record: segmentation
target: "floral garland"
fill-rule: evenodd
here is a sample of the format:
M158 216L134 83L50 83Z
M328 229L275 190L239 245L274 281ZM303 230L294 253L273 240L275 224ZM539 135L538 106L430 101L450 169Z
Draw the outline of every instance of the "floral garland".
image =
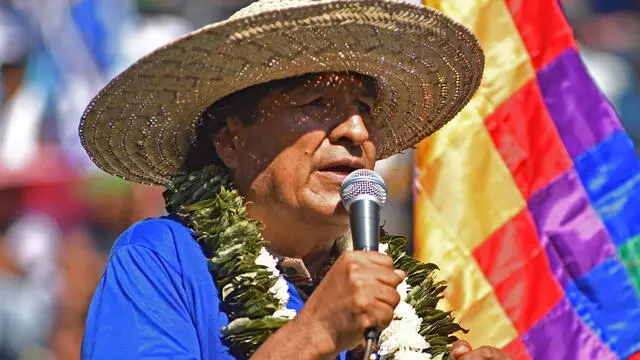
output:
M168 185L164 195L168 211L177 213L189 228L195 232L207 255L209 268L221 297L223 311L229 316L230 324L221 330L224 339L236 357L249 358L268 337L295 316L295 311L286 308L289 298L287 282L276 267L277 261L266 249L261 234L262 224L248 217L244 201L231 182L226 169L216 166L209 166L192 173L175 177ZM380 335L379 354L382 359L411 360L424 360L441 355L448 356L449 345L458 339L452 334L458 331L467 332L453 321L451 313L436 309L437 302L442 299L446 283L435 281L436 265L422 263L408 256L405 251L407 238L387 235L383 233L381 239L381 250L394 258L394 267L407 273L405 280L397 287L402 300L395 310L393 321Z

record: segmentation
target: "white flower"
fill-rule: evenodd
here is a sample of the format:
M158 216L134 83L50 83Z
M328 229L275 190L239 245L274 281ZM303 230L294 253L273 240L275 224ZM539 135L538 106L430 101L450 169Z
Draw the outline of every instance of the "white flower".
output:
M282 317L290 319L293 319L296 315L296 311L292 309L284 308L276 311L273 315L275 317Z
M270 272L277 276L281 275L277 267L277 260L263 247L260 251L259 255L255 261L256 264L261 265L269 269Z
M419 331L422 320L417 314L414 308L409 304L402 300L394 310L394 318L386 329L380 334L380 348L379 353L384 360L399 359L429 359L430 357L425 358L421 351L430 347L426 341L419 333ZM405 357L397 357L399 353L403 353Z
M280 307L286 307L289 299L289 295L288 290L289 290L288 285L285 279L281 277L279 277L275 284L269 290L279 301Z
M410 329L413 331L417 332L419 331L422 320L417 314L415 310L412 306L402 300L394 310L394 317L398 320L394 320L404 329Z
M398 351L405 350L420 351L429 347L429 345L423 337L419 333L414 331L411 329L407 329L400 326L390 334L387 339L380 344L380 349L379 351L380 355L385 355L392 354Z
M431 359L431 355L427 353L425 353L418 351L410 351L402 350L395 353L393 359L396 360L429 360Z
M405 277L405 279L396 287L396 289L400 296L401 300L401 301L405 301L407 297L408 293L411 289L411 288L408 284Z
M278 301L278 309L274 312L273 316L280 317L285 317L291 319L296 315L295 310L289 309L286 308L289 300L289 289L288 284L285 279L281 276L280 272L277 268L277 260L263 247L255 261L256 264L266 267L277 279L274 285L268 291L273 294Z
M388 249L389 245L384 243L379 243L379 247L378 249L380 253L387 254Z

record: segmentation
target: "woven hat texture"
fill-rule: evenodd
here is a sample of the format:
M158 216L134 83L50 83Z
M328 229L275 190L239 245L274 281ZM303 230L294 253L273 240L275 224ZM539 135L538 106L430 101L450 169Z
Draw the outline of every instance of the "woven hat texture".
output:
M476 38L469 30L435 10L420 6L391 0L260 0L239 11L228 20L203 27L147 55L111 81L91 102L82 117L79 130L82 143L94 162L106 172L136 182L162 185L179 172L189 150L195 143L202 112L217 100L245 88L270 81L308 73L332 71L350 71L374 77L379 91L373 115L381 126L382 145L378 152L381 159L407 149L443 126L465 106L479 86L484 66L484 56Z

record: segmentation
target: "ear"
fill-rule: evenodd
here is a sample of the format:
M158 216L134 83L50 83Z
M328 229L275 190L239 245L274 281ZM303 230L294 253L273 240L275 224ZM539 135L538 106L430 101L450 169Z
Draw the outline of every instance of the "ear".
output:
M233 172L237 170L240 162L238 148L239 150L239 138L242 134L241 127L242 125L238 118L229 118L226 122L226 126L213 136L213 144L217 154L224 164L228 168Z

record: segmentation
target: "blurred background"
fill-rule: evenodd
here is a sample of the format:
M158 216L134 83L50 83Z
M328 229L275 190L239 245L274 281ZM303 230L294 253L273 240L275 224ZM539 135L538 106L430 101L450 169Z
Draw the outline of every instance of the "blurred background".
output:
M94 168L81 147L77 132L79 118L93 95L111 78L137 59L157 47L200 26L225 18L250 1L231 0L0 0L0 359L78 359L86 309L100 276L111 246L118 234L135 221L164 214L160 188L131 184L102 174ZM618 110L628 132L637 144L640 140L640 36L640 0L563 0L565 9L581 45L585 61L596 81ZM385 176L390 188L390 204L383 215L388 231L412 236L411 200L412 156L411 152L382 162L377 169Z

